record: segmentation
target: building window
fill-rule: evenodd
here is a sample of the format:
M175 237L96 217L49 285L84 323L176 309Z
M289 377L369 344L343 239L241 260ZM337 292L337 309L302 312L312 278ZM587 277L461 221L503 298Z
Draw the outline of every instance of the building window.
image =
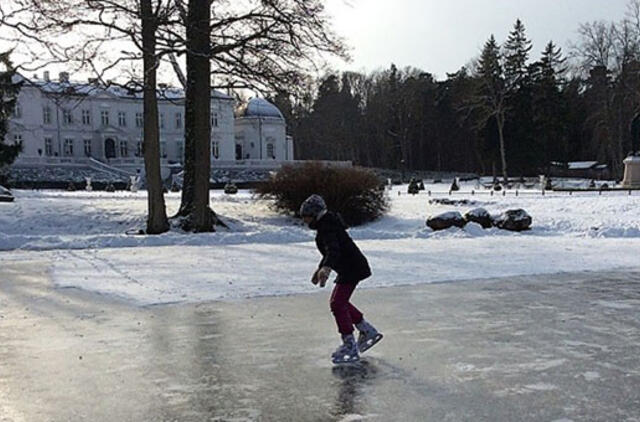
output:
M120 156L123 157L128 157L128 144L126 140L121 140L120 143Z
M142 141L138 141L136 147L135 157L140 157L144 155L143 143Z
M15 134L14 137L14 145L17 145L22 144L23 140L23 138L21 134Z
M91 151L92 143L91 139L84 139L83 144L84 142L84 153L86 157L91 157Z
M16 102L13 112L13 117L18 119L22 118L23 113L22 112L22 108L20 103L18 102Z
M64 141L64 146L63 155L66 156L73 156L73 139L69 138L66 138Z
M73 118L72 114L70 110L63 110L63 124L66 126L71 125L73 122Z
M83 109L82 112L82 124L85 125L90 125L91 123L91 115L90 110Z
M267 146L267 157L270 158L275 159L275 151L274 144L268 143Z
M218 114L216 113L212 113L211 116L211 126L214 127L218 127Z
M161 113L159 115L159 123L160 129L164 129L165 127L165 120L164 115L165 114Z
M182 113L176 113L175 116L175 125L176 129L182 129L183 124L182 123Z
M126 113L121 111L119 112L118 113L118 125L121 127L125 127L127 126L126 119Z
M177 157L178 161L183 162L184 158L184 145L182 141L178 141L177 144Z
M52 155L53 157L53 142L52 138L48 137L46 138L44 138L45 150L45 156L51 157Z
M219 157L219 143L218 141L214 141L213 143L212 141L212 154L215 159L218 159Z
M240 144L236 144L235 148L236 156L236 160L242 160L242 156L243 152L242 145Z
M51 124L51 109L48 105L43 107L43 123L46 124Z
M144 123L143 118L143 113L139 112L137 112L136 115L136 127L139 128L143 128Z
M160 148L161 158L167 158L166 147L166 142L162 141L161 143L160 141Z
M101 113L101 122L102 126L108 126L109 124L109 111L107 110L102 110Z

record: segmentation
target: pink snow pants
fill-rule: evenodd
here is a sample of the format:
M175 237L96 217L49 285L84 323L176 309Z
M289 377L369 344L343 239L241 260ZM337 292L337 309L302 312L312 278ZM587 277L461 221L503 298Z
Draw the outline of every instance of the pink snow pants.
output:
M356 287L357 283L341 283L339 284L335 284L330 300L330 308L335 318L338 328L339 333L343 335L353 334L353 325L360 323L363 319L363 314L354 306L349 301L351 296Z

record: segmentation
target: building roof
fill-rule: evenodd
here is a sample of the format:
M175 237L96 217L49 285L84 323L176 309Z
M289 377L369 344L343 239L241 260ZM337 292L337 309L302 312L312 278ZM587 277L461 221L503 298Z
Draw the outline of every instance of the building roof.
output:
M260 98L254 98L239 107L236 113L236 117L260 117L275 118L284 120L284 117L280 111L275 105L264 99Z
M567 162L566 164L563 162L552 162L551 164L558 167L565 167L569 170L586 170L594 168L602 168L599 166L597 161L575 161L573 162ZM606 168L606 165L603 166Z
M571 170L583 170L590 169L597 165L599 163L596 161L577 161L575 162L568 162L568 169Z
M129 85L130 87L118 85L103 85L96 81L84 82L71 81L66 79L62 79L57 81L40 79L29 79L19 76L28 85L36 87L40 89L45 93L59 95L63 94L77 96L97 96L101 94L107 93L116 97L130 99L141 99L144 97L140 86ZM183 89L160 84L157 90L159 99L173 100L175 101L185 99L185 93ZM211 97L221 99L232 100L234 98L217 90L212 89Z

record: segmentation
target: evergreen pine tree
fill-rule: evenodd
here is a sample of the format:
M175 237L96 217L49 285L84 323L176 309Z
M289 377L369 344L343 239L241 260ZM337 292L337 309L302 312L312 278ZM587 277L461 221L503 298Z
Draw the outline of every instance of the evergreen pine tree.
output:
M17 74L13 67L9 57L9 52L0 53L0 66L4 67L4 71L0 71L0 182L3 181L5 172L9 165L13 163L22 149L22 145L5 142L5 137L8 130L9 121L14 113L18 95L21 87L21 82L16 82Z
M507 94L507 116L505 128L505 133L508 140L507 147L510 153L510 163L512 170L521 175L534 172L539 152L535 146L536 141L534 135L535 128L531 119L532 107L531 74L528 62L532 44L527 38L524 24L518 19L514 25L513 29L503 47L505 79Z
M316 159L331 160L336 160L339 153L339 149L341 134L341 117L339 113L340 107L340 89L338 76L334 74L330 74L321 81L310 118L312 142L315 147Z
M478 64L477 75L478 86L472 100L473 106L479 121L478 127L482 132L495 127L498 135L500 159L502 168L502 176L506 183L508 179L505 138L504 130L506 115L506 98L507 90L501 59L500 48L492 34L485 44ZM487 133L486 137L491 137L492 133Z
M543 52L540 60L531 66L532 92L532 120L535 133L534 144L536 152L535 156L538 167L545 167L552 161L568 161L568 144L567 105L562 93L562 87L565 69L561 50L555 46L553 42L549 42Z
M527 63L532 46L531 41L527 39L524 25L519 18L514 25L513 29L504 45L504 71L506 84L510 90L517 90L521 88L527 76Z
M553 41L549 41L542 54L540 61L540 68L543 73L543 77L550 78L554 78L556 82L560 82L563 79L567 69L564 64L565 64L566 59L562 57L562 50L554 44Z

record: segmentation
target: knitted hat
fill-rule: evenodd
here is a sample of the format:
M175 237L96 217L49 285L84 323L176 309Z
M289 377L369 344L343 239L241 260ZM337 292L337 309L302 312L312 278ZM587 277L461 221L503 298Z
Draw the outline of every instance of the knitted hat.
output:
M327 209L324 199L320 196L316 194L314 194L309 197L301 204L300 208L299 213L301 217L313 217L314 219L323 211Z

